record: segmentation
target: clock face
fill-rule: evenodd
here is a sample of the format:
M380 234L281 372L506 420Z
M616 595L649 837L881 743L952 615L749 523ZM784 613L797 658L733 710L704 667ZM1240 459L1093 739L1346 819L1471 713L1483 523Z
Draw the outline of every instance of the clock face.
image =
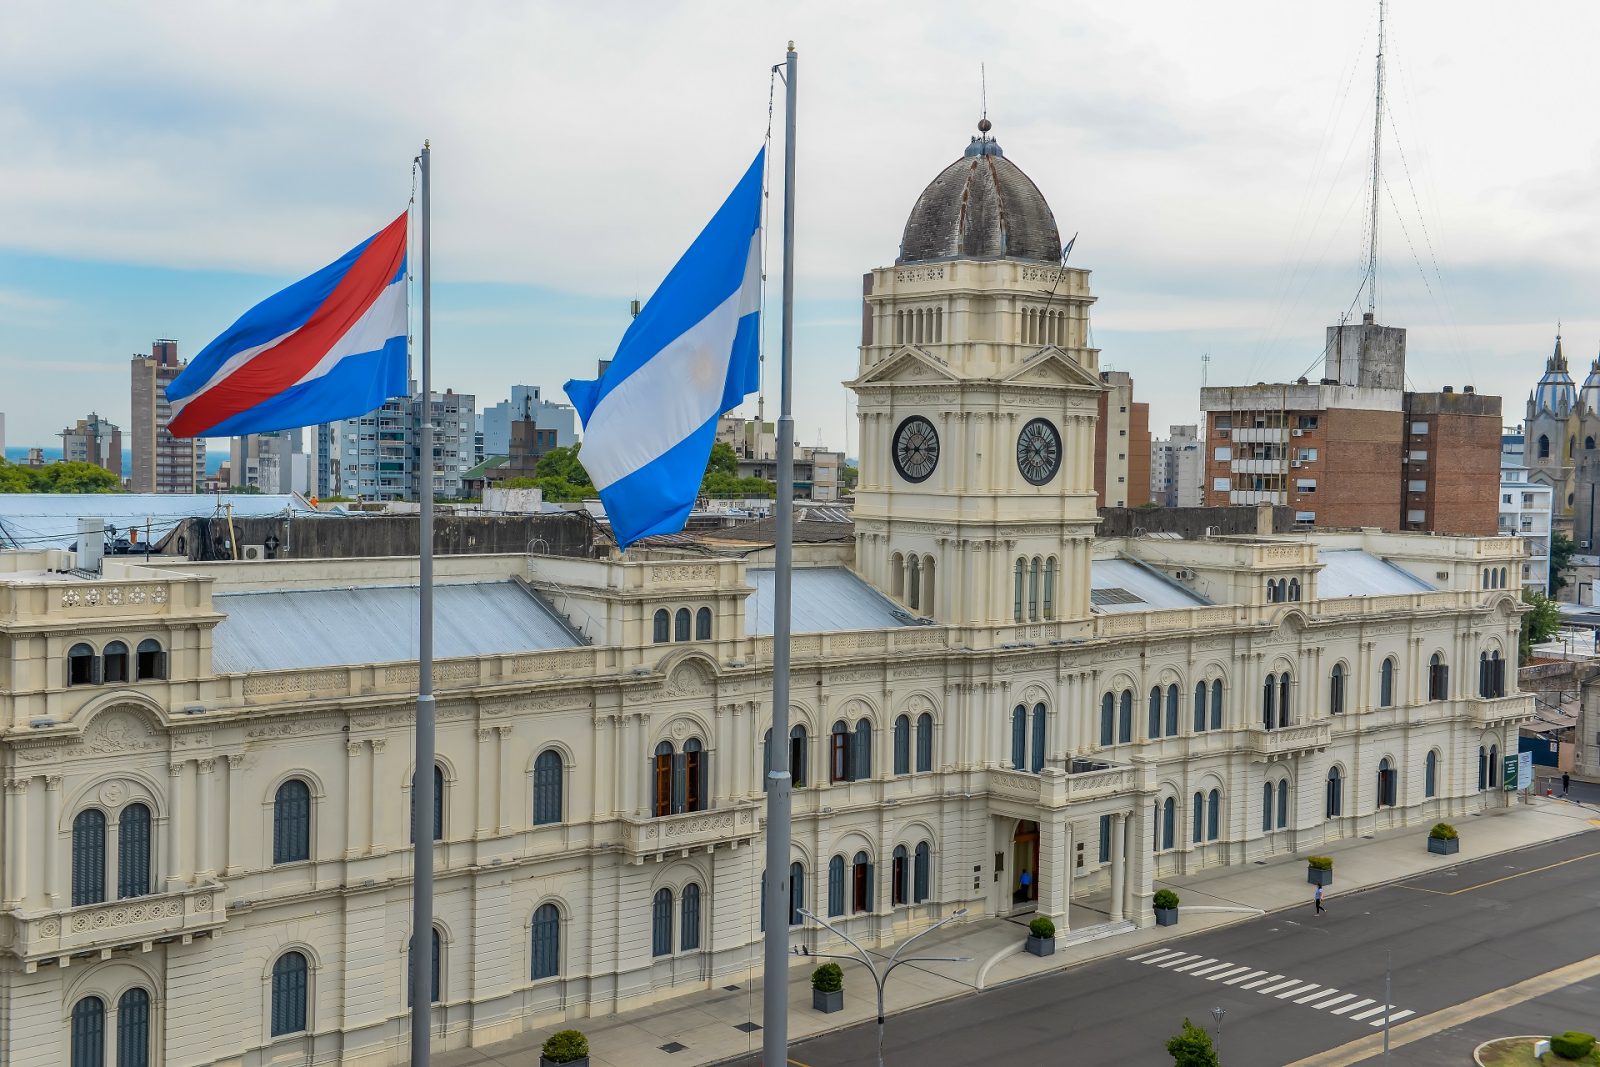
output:
M1060 435L1055 426L1046 419L1039 418L1028 421L1019 435L1017 446L1017 459L1019 470L1026 480L1036 486L1045 484L1053 478L1060 468L1062 457L1062 447Z
M937 433L931 422L920 416L913 416L903 420L895 432L893 442L894 464L900 475L909 482L918 483L926 480L933 473L939 458L939 442Z

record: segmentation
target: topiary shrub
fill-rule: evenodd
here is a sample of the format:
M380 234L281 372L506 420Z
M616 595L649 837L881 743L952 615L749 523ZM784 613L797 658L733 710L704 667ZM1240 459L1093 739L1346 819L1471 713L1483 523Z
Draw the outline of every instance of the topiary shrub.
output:
M580 1031L569 1029L556 1032L547 1038L542 1047L542 1054L545 1059L553 1063L568 1063L584 1059L589 1055L589 1048L586 1037Z
M1308 863L1310 868L1323 871L1331 871L1333 866L1333 861L1332 857L1322 856L1312 856L1308 858Z
M841 967L837 963L828 962L817 967L811 977L811 983L814 990L824 993L830 993L842 990L843 974Z
M1055 925L1049 917L1039 916L1029 922L1029 929L1030 935L1036 938L1045 939L1054 938L1056 931Z
M1454 840L1458 838L1458 834L1454 827L1447 823L1441 822L1432 827L1428 834L1430 838L1442 840Z
M1184 1018L1182 1032L1168 1041L1167 1050L1172 1056L1176 1067L1219 1067L1219 1062L1210 1036L1204 1029L1194 1026L1189 1019Z
M1180 898L1175 892L1169 889L1161 889L1154 894L1153 901L1153 907L1160 909L1174 909L1178 907Z
M1561 1058L1569 1060L1580 1060L1587 1056L1596 1044L1596 1037L1590 1034L1574 1031L1551 1036L1551 1051Z

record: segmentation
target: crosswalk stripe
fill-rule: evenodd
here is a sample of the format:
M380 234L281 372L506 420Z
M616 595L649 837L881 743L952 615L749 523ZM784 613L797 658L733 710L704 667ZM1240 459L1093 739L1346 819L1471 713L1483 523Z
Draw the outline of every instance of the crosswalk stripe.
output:
M1367 998L1363 998L1355 1002L1336 1009L1333 1009L1331 1013L1337 1015L1341 1015L1367 1005L1374 1004L1373 1000Z
M1179 951L1162 950L1139 961L1146 965L1153 965L1165 960L1169 960L1179 958L1186 954Z
M1198 969L1190 973L1192 977L1204 977L1216 972L1220 972L1225 971L1233 965L1227 962L1218 963Z
M1130 961L1137 961L1146 960L1151 957L1161 956L1173 951L1168 949L1159 949L1150 950L1127 958Z
M1246 973L1229 979L1223 984L1231 986L1265 974L1267 972L1260 970L1253 970Z
M1380 1014L1386 1010L1386 1005L1380 1004L1374 1007L1369 1008L1357 1014L1352 1014L1349 1018L1353 1021L1360 1021L1374 1015Z
M1174 969L1174 973L1188 972L1196 968L1205 966L1217 962L1214 958L1206 958L1182 965Z
M1335 1005L1345 1002L1354 998L1355 994L1344 994L1315 1006L1320 1010L1326 1010L1330 1009Z
M1279 974L1274 974L1269 977L1252 981L1240 986L1241 989L1246 990L1254 989L1259 986L1276 981L1284 977Z
M1390 1023L1392 1024L1412 1015L1416 1013L1410 1009L1392 1013L1389 1019ZM1377 1019L1371 1025L1376 1026L1380 1026L1384 1023L1382 1019Z
M1321 992L1296 1001L1297 1004L1308 1004L1320 1010L1331 1004L1341 1002L1346 999L1352 998L1354 994L1348 994L1332 999L1338 990L1330 987L1325 989Z
M1198 955L1191 954L1173 958L1156 965L1162 968L1168 968L1180 963L1198 959Z
M1258 992L1264 995L1270 994L1285 987L1301 985L1301 980L1291 978L1259 989Z
M1299 1004L1308 1004L1328 997L1338 991L1330 987L1322 987L1320 991L1315 993L1295 998L1294 1003Z
M1316 983L1309 983L1298 988L1285 991L1277 994L1277 999L1283 999L1296 998L1311 991L1325 988Z
M1216 981L1234 975L1239 975L1243 978L1243 972L1248 971L1250 968L1243 966L1237 966L1226 970L1216 971L1206 975L1207 980Z

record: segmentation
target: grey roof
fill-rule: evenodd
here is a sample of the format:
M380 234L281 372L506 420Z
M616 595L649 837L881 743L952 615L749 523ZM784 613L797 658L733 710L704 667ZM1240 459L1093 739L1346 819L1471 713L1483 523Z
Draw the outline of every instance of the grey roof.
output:
M999 146L987 134L975 140L963 157L948 166L927 186L911 210L904 229L898 264L953 258L994 259L1011 258L1058 264L1062 252L1059 232L1053 213L1038 187L999 151Z
M792 579L792 628L795 633L807 633L887 629L911 625L910 617L864 580L842 567L795 568ZM770 568L750 568L747 572L748 581L757 590L746 601L746 634L752 636L767 636L773 633L773 591L774 571Z
M142 540L147 522L153 524L153 540L158 541L184 518L215 515L219 507L216 495L106 493L102 494L0 494L0 548L68 548L77 541L77 520L81 517L101 518L122 537L130 526L140 526ZM297 517L318 515L297 495L229 494L224 502L232 505L234 517L269 517L291 512Z
M1109 614L1205 606L1212 602L1157 571L1137 561L1124 558L1095 559L1091 563L1091 605L1095 612Z
M1317 578L1318 598L1329 599L1357 596L1377 596L1418 593L1432 591L1434 587L1394 564L1360 549L1328 549L1319 547L1318 558L1324 566Z
M417 657L418 590L411 586L216 593L213 604L228 616L214 631L214 668L221 673L409 661ZM435 586L434 653L440 659L576 647L582 643L533 593L512 581Z

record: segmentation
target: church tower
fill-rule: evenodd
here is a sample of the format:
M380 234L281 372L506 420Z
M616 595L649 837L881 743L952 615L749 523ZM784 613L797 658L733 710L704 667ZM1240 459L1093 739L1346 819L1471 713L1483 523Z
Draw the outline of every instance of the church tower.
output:
M859 376L846 384L859 395L860 480L856 494L856 561L862 574L913 613L982 630L973 640L1001 642L1056 639L1079 631L1089 617L1090 547L1097 519L1093 469L1099 353L1088 347L1089 273L1062 265L1061 240L1053 212L1034 183L1004 155L985 118L962 156L934 178L911 208L896 264L866 274Z
M1562 351L1561 338L1558 333L1553 354L1547 361L1545 372L1528 401L1525 431L1524 462L1529 471L1529 479L1553 488L1554 519L1558 525L1571 530L1575 462L1579 445L1576 391Z

